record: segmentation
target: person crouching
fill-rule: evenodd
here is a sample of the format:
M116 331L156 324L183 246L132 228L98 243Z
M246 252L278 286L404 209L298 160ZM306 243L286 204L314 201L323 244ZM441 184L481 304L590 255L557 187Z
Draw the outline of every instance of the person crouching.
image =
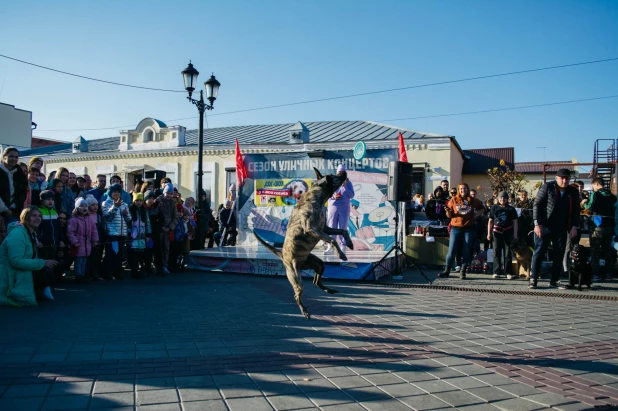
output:
M86 275L86 266L88 258L91 255L92 249L98 245L99 238L96 225L89 215L88 204L86 200L82 198L78 198L75 202L75 208L73 212L73 217L68 221L67 235L70 245L71 255L75 257L74 266L75 279L77 283L83 284L88 283L89 279Z

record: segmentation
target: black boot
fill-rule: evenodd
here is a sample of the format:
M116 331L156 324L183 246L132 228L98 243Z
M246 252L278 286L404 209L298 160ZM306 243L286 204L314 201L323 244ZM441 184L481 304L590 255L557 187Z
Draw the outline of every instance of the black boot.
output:
M468 266L464 264L463 264L461 268L460 274L460 278L461 280L465 280L466 278L466 274L468 270Z
M452 267L447 266L443 272L439 273L438 273L437 277L440 278L447 278L450 276L451 268Z

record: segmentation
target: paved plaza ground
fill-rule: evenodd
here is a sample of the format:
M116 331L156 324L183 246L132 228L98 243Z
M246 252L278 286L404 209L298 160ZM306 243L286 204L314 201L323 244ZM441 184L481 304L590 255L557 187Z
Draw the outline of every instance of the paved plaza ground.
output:
M82 286L67 284L54 289L55 302L44 302L37 308L0 308L0 410L136 409L141 410L388 410L580 410L618 402L618 301L563 298L540 287L537 294L527 292L524 282L489 281L485 275L468 281L469 290L457 290L459 280L441 280L446 289L406 288L384 285L327 282L341 292L330 296L305 281L305 300L312 315L311 321L301 317L286 279L189 272L164 277L98 283ZM609 283L587 292L618 296ZM404 280L414 285L416 273L408 271Z

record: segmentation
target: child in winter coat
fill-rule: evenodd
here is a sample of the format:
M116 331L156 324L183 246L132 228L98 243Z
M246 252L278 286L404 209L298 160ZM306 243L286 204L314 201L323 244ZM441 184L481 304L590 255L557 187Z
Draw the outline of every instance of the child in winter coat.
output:
M194 239L197 225L191 212L186 209L183 212L183 221L187 228L187 235L184 240L182 252L182 258L181 269L183 269L186 263L187 257L191 250L191 244Z
M75 202L75 208L73 216L68 223L67 235L71 248L71 255L75 258L74 267L76 283L88 283L88 278L86 275L86 265L88 258L91 254L92 248L97 246L99 239L97 229L95 224L89 215L87 200L79 197Z
M131 222L131 218L128 205L121 199L122 187L118 184L113 184L109 190L110 196L102 205L102 210L106 226L106 239L104 265L106 269L107 274L104 278L110 280L112 276L117 280L123 280L123 269L122 264L124 243L125 245Z
M144 194L144 208L146 209L151 228L151 246L146 248L144 256L144 265L146 273L149 274L153 272L152 268L154 265L154 274L163 275L161 260L161 238L160 240L162 221L159 208L159 204L156 200L156 195L154 191L148 190Z
M61 225L58 214L54 208L55 193L49 190L43 190L40 195L40 199L41 205L39 209L42 217L41 223L37 229L38 247L38 254L42 259L59 261L59 264L53 269L57 280L61 280L64 269L64 250L66 237Z
M176 215L178 222L175 228L173 238L170 247L169 268L172 272L176 271L182 267L182 259L185 240L188 236L188 225L184 218L185 208L180 204L176 204Z
M132 204L130 210L132 224L131 233L131 239L129 253L129 260L131 268L132 277L140 279L145 276L140 270L140 265L144 265L144 257L147 243L149 242L152 234L151 229L148 212L144 206L144 195L138 192L134 192L132 198Z
M40 206L40 194L42 190L41 185L42 183L39 178L40 173L38 168L30 167L28 174L28 187L25 201L24 206L34 205L35 206Z
M86 195L85 199L88 205L89 217L96 226L99 239L99 244L92 247L92 251L87 261L86 270L87 276L92 280L101 280L100 270L103 254L103 243L105 243L105 229L103 216L97 200L93 195Z
M54 208L57 212L61 210L66 211L68 210L63 209L62 197L63 189L64 185L61 180L57 179L53 179L50 184L50 189L54 194Z

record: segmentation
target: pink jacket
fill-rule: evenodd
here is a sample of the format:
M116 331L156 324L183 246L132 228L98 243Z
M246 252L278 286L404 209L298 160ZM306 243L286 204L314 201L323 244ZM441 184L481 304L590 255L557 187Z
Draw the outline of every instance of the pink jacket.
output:
M89 216L79 216L75 215L68 221L67 235L70 245L73 246L78 245L78 250L77 257L86 257L90 255L93 243L99 241L96 225Z

